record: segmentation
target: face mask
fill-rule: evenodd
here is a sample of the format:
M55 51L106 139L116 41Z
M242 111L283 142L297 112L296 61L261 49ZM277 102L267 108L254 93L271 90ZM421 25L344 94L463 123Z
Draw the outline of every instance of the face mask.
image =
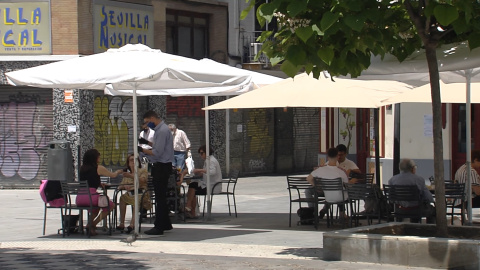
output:
M152 122L150 122L146 125L152 129L156 128L155 127L155 124Z

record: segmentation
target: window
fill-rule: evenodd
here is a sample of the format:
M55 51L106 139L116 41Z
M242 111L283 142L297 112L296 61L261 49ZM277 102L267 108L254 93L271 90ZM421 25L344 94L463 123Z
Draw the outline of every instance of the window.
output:
M183 11L167 10L166 33L167 37L166 41L167 45L167 53L188 57L196 59L200 59L208 57L208 15Z

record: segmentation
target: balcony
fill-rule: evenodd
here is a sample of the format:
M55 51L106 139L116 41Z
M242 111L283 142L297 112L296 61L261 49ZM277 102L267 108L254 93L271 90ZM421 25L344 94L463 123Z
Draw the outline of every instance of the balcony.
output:
M270 62L268 58L265 54L261 53L256 60L256 57L261 49L262 43L257 42L257 38L261 35L262 31L256 31L254 32L241 32L242 38L241 37L242 47L242 64L244 68L256 70L261 69L268 69L271 67Z

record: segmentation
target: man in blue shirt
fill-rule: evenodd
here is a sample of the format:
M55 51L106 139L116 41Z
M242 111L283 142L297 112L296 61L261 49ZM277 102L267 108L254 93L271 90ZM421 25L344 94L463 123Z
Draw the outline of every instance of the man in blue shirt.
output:
M145 231L145 234L154 235L163 235L164 230L171 230L172 226L169 215L166 196L168 182L172 169L172 162L174 158L173 141L173 137L168 127L160 117L155 112L150 110L144 114L144 124L152 123L155 124L153 141L148 144L152 146L151 150L140 148L139 146L138 150L148 155L148 158L152 165L152 175L156 199L156 204L154 228Z
M424 178L421 177L415 174L417 166L416 166L414 161L410 159L405 158L400 161L399 165L400 173L394 176L389 180L388 185L416 185L420 193L421 201L421 206L416 202L400 202L400 205L404 208L400 211L407 213L420 207L423 216L427 217L427 223L435 223L435 208L430 204L434 202L433 196L430 191L426 187ZM412 222L417 222L419 220L411 219Z

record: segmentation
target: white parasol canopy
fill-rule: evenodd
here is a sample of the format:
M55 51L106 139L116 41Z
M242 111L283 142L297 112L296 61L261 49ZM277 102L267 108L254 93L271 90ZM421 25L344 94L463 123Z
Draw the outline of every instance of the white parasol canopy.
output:
M138 131L137 114L137 95L177 95L205 96L217 95L221 96L230 95L236 95L254 89L259 85L280 80L274 77L231 67L208 60L196 60L184 57L168 54L141 44L129 44L117 49L110 49L105 52L96 54L6 73L8 83L15 85L25 85L44 88L88 89L102 90L109 94L126 95L133 95L133 129ZM207 145L207 157L209 154L208 113L205 118ZM135 196L135 219L138 225L139 216L138 196ZM135 193L138 189L138 175L135 174ZM210 206L210 189L207 189L207 201ZM137 148L133 147L135 157L139 157ZM138 144L137 136L134 136L134 147ZM209 206L207 219L211 213ZM207 174L207 187L210 180ZM205 104L208 105L208 101L205 97ZM138 234L138 226L135 229Z

